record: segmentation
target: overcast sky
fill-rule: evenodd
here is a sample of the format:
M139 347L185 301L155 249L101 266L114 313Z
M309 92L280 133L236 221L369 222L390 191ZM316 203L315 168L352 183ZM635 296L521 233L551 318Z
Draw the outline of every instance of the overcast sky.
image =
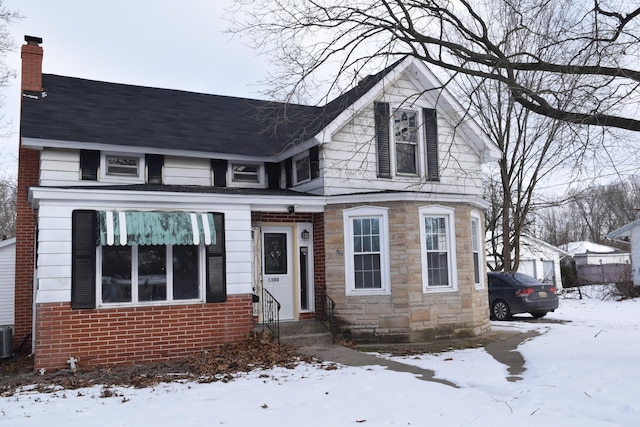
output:
M153 0L4 0L5 8L23 13L25 19L9 26L17 49L5 59L16 71L20 72L20 47L24 42L24 34L42 37L44 53L43 70L47 73L113 82L235 96L261 98L259 83L267 77L268 60L244 45L243 40L231 38L225 31L229 26L229 9L235 0L183 0L179 1ZM11 87L1 90L6 100L2 109L6 121L11 121L3 131L8 137L0 137L0 177L17 169L18 126L19 118L19 77ZM586 185L595 175L606 181L638 172L638 151L627 149L622 156L614 150L611 154L615 168L597 166L578 179L577 184ZM575 171L568 168L545 185L553 192L576 180Z
M184 0L178 1L152 0L4 0L5 8L20 12L25 18L9 27L17 49L5 59L20 75L20 49L26 34L43 38L43 71L47 73L113 82L234 96L261 98L259 82L266 77L268 64L266 58L259 57L240 40L224 33L229 25L225 18L233 0ZM6 119L12 121L4 133L11 133L0 140L0 174L17 167L19 104L19 76L12 86L1 90L6 99L2 109Z

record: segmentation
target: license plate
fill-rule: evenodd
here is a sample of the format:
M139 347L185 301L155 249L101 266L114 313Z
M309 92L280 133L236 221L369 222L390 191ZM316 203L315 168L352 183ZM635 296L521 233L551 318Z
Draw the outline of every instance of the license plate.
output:
M545 291L539 291L538 293L539 297L544 298L548 297L547 296L547 292Z

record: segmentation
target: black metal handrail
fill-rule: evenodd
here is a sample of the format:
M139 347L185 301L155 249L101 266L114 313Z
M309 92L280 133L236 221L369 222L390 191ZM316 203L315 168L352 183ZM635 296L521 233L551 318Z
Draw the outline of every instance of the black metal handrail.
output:
M336 334L335 327L335 301L325 293L325 322L326 322L332 337L332 342L335 343Z
M262 323L271 331L272 337L275 337L279 343L280 342L279 313L281 305L270 292L263 288L262 293L261 305L262 309Z

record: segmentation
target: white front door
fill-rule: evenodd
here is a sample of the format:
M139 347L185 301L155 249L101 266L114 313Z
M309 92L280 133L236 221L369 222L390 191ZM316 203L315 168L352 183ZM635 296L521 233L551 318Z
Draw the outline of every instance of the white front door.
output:
M280 313L280 320L294 320L294 268L293 264L292 227L288 226L263 226L262 231L262 282L265 289L281 304Z

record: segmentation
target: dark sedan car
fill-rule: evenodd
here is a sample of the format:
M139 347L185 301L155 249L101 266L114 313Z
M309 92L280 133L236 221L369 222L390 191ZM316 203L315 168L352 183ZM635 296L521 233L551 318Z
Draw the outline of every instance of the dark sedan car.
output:
M529 313L535 318L543 317L549 312L557 309L559 304L554 285L542 283L530 276L515 272L488 272L488 283L490 314L491 319L506 320L510 318L512 314L523 313Z

